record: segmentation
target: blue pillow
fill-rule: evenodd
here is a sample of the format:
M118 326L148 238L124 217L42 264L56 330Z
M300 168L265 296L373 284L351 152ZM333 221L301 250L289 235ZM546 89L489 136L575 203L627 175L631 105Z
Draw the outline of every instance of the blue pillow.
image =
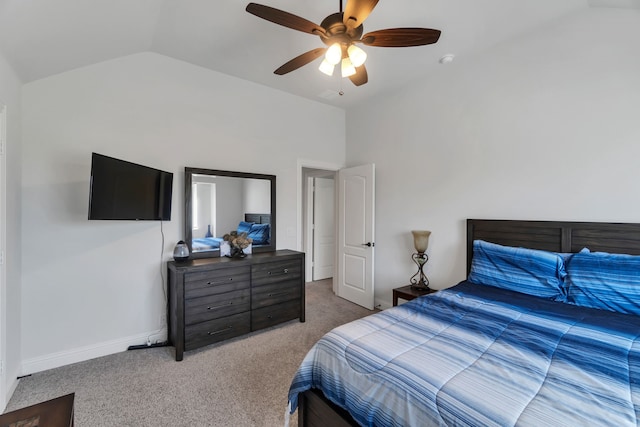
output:
M254 224L255 223L251 222L241 221L238 226L237 228L237 232L238 234L243 233L243 232L248 234L250 232L251 228Z
M564 286L565 269L563 257L557 253L531 249L504 246L476 239L473 243L473 255L471 269L468 279L472 283L487 285L527 294L557 301L566 301L566 294Z
M263 245L269 243L270 235L270 224L253 224L247 236L253 240L252 245Z
M573 256L567 265L568 302L580 306L602 309L622 313L640 315L640 256L621 254L614 254L602 252L582 252Z

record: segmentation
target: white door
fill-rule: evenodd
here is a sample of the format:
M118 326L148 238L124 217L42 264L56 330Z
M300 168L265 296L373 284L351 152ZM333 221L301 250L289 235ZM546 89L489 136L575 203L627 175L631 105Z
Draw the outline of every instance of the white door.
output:
M337 294L341 297L372 310L374 306L374 220L375 166L371 164L339 170L338 180L338 273Z
M313 205L313 280L315 281L333 277L334 261L335 255L335 213L334 209L335 191L335 181L331 178L314 178Z
M7 360L6 345L6 274L5 263L6 241L6 137L6 106L0 104L0 412L3 411L7 402L7 391L5 386L7 383L5 361Z

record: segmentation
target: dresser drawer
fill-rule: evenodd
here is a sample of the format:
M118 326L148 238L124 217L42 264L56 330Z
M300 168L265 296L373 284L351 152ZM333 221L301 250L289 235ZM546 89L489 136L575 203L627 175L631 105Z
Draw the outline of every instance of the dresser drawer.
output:
M302 264L300 260L287 260L281 261L253 265L251 270L252 280L252 286L258 286L291 279L301 280L302 274Z
M168 310L167 341L175 347L175 361L183 360L184 352L248 333L255 329L261 329L298 318L300 322L305 322L305 290L304 286L305 270L304 253L287 250L278 250L273 252L258 252L236 261L223 257L195 259L184 262L169 261L167 290Z
M251 323L253 331L276 325L285 321L291 320L299 317L301 311L300 300L294 300L283 303L257 309L251 311Z
M229 292L250 287L250 266L239 266L235 267L208 271L189 273L185 274L185 297L186 299Z
M248 288L221 294L210 295L203 297L189 299L185 301L185 323L188 325L196 323L215 319L250 310L250 289Z
M250 332L250 323L251 315L249 311L214 320L204 322L185 327L185 350L190 350L204 346L213 343L224 340Z
M253 309L301 298L301 283L297 280L284 281L252 288L251 308Z

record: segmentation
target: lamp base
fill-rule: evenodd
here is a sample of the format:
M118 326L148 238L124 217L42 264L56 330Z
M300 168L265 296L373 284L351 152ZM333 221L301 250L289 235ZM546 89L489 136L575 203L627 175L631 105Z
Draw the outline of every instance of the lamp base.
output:
M412 289L427 291L428 290L432 290L432 288L430 288L428 283L413 283L410 285Z
M429 280L423 271L424 266L428 260L427 253L420 252L412 254L412 259L418 267L418 271L410 278L411 288L418 290L430 290L429 285Z

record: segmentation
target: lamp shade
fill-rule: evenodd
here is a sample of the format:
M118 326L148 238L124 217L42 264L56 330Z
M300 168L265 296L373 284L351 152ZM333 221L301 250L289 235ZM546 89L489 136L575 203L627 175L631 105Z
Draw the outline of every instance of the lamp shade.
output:
M342 77L349 77L355 74L356 74L356 70L351 61L348 57L346 57L342 59L341 70Z
M350 59L354 67L358 67L362 65L366 61L367 55L362 49L354 45L350 45L347 51Z
M415 248L418 253L422 253L426 252L428 245L430 234L431 236L431 231L425 230L413 230L412 232L414 240L414 244Z
M320 63L319 70L325 74L329 76L332 76L334 71L335 66L331 64L325 59Z
M325 58L329 64L333 65L337 65L341 61L342 57L342 46L338 43L334 43L326 50Z

